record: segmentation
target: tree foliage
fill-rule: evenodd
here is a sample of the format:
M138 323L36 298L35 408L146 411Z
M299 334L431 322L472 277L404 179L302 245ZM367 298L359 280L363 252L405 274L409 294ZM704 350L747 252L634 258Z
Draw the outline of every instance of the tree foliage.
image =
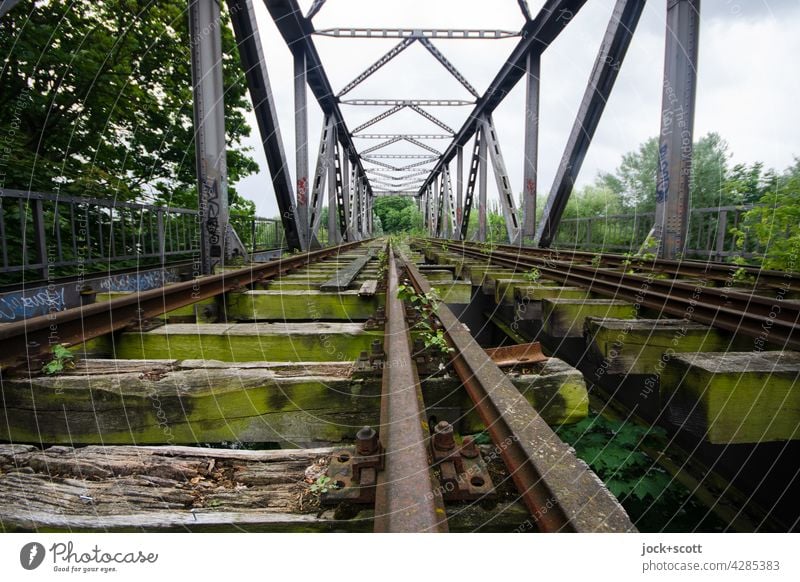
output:
M192 111L192 88L186 0L117 0L64 3L46 0L15 8L0 21L0 53L3 59L0 81L0 134L4 139L4 187L127 199L152 196L177 206L197 206ZM232 30L226 24L222 30L229 182L233 183L258 169L245 148L237 144L251 131L243 116L249 105Z
M375 199L373 208L375 213L380 220L383 232L388 234L407 233L423 230L423 217L417 206L414 198L406 196L382 196Z
M795 158L795 164L781 175L770 172L758 183L763 192L755 207L745 214L741 225L736 232L738 246L745 250L748 245L758 245L763 253L763 268L800 272L800 158ZM756 179L751 173L745 173L745 181L752 181Z

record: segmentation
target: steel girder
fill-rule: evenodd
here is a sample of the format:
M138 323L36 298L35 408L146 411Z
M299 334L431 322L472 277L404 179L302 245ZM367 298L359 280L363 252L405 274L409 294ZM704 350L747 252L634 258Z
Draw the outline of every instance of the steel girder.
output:
M653 233L658 243L660 258L674 259L683 252L687 241L689 195L692 167L693 135L699 32L699 20L700 0L673 0L668 2L664 76L656 196L656 216Z
M229 218L227 179L223 76L222 72L221 21L220 6L213 0L189 0L189 26L191 42L191 61L196 160L196 169L198 182L201 254L200 261L203 274L212 274L215 267L224 263L227 252L226 243Z
M490 115L526 72L527 55L532 51L541 54L580 10L587 0L548 0L533 20L527 21L521 32L521 38L504 65L491 83L488 90L477 100L475 107L462 127L455 136L453 141L444 153L418 194L419 196L445 164L450 162L456 154L459 146L464 146L474 135L480 119L485 115Z
M345 38L426 38L455 40L464 39L469 40L473 39L478 40L510 38L520 36L519 32L514 31L490 29L414 29L392 28L381 29L367 28L330 28L317 30L313 33L322 36Z
M408 106L413 105L429 107L427 106L465 106L474 104L474 101L451 99L349 99L339 100L339 104L359 106L392 106L403 105Z
M504 217L509 240L511 244L517 244L520 239L521 230L515 204L513 191L499 143L494 125L490 116L482 119L482 130L485 136L485 142L493 168L500 202Z
M473 153L470 162L469 171L463 209L459 224L460 236L460 240L466 240L469 222L478 175L480 163L480 148L481 134L480 129L476 132L473 147Z
M328 169L330 162L330 153L333 149L334 135L334 127L332 117L326 115L323 122L323 127L318 152L315 172L311 186L310 215L310 240L315 239L319 230L323 206L324 196L324 189L328 174Z
M602 115L645 4L646 0L617 0L585 91L584 96L575 121L548 198L535 238L536 246L549 247L555 237L560 220L594 134Z
M287 242L290 249L302 249L295 209L293 189L290 178L273 95L251 0L228 0L228 4L241 62L244 70L257 122L269 169L274 192L276 197Z
M540 57L538 53L530 52L528 56L526 67L526 98L523 173L523 229L522 236L531 239L535 236L536 222L538 155L539 112L540 94Z
M364 176L364 169L340 109L339 104L323 66L312 37L314 29L309 19L303 16L297 0L263 0L281 35L293 53L300 51L305 53L308 86L310 87L324 114L331 116L337 129L337 138L343 147L345 154L357 169L358 176ZM367 180L368 197L372 197L372 189Z

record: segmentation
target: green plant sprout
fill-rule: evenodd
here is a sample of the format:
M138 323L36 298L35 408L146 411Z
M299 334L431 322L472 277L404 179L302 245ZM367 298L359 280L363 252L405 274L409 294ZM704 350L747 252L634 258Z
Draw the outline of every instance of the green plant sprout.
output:
M426 349L432 349L444 355L454 351L447 342L443 330L433 328L431 321L435 314L441 299L435 287L425 294L419 294L411 285L399 285L397 297L403 301L409 301L422 318L413 328L419 331L421 338Z
M309 489L312 493L321 494L325 494L332 490L339 488L330 476L322 475L316 479L315 483L312 484Z
M70 350L61 344L55 344L51 351L53 358L52 360L44 365L42 370L45 374L54 375L61 373L67 369L71 369L75 367L74 360L74 356Z
M533 268L527 272L523 275L526 280L532 283L535 283L539 281L541 277L541 273L538 268Z

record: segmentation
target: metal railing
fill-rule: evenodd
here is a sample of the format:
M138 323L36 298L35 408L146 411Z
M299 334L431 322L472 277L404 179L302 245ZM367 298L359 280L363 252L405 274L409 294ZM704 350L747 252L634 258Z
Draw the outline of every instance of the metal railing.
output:
M655 214L651 213L599 216L562 219L554 246L587 250L602 250L612 252L637 252L646 239L654 224ZM759 255L761 250L758 245L751 243L744 228L744 243L741 248L737 246L735 230L741 227L743 213L753 209L753 205L743 205L712 208L699 208L690 210L687 256L705 258L719 261L736 256L751 258Z
M24 272L33 272L45 279L49 276L96 270L100 266L115 268L130 266L127 262L161 264L188 258L200 251L198 210L84 197L5 189L0 192L0 264L3 282L10 282ZM261 251L285 246L283 230L280 220L232 215L231 222L248 249Z

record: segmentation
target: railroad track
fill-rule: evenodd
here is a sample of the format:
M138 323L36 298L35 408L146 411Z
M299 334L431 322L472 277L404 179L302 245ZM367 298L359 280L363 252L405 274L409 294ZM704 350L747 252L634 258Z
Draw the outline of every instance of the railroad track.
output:
M398 298L401 283L419 294L431 293L431 284L413 262L388 246L378 254L386 257L386 265L376 270L375 244L364 253L360 243L351 243L157 289L0 326L0 361L3 365L6 429L9 442L97 443L113 454L115 444L153 445L161 443L168 427L170 443L223 442L230 426L255 439L269 440L276 429L262 420L279 414L272 401L279 397L304 401L320 390L296 381L297 374L332 391L331 406L340 437L347 440L352 424L373 414L363 398L380 385L377 431L367 426L356 432L353 445L332 449L326 468L337 487L325 495L324 503L352 502L374 507L375 532L448 531L452 525L447 510L453 503L478 505L492 498L494 488L485 456L471 437L460 438L454 426L443 420L430 424L430 382L466 392L492 440L495 462L505 464L505 476L517 491L516 501L528 511L525 529L546 532L635 531L622 506L572 450L559 439L520 391L479 345L444 303L438 303L429 323L441 331L452 353L421 372L418 365L427 357L413 340L420 317L412 302ZM49 353L54 328L60 345L76 345L114 335L102 360L87 352L77 369L61 377L42 377L37 370ZM215 299L218 321L184 323L182 308ZM315 407L302 439L331 438L331 422ZM386 274L385 304L381 304L373 273ZM252 422L242 418L242 397L258 410ZM60 450L37 452L28 446L19 454L59 456ZM42 516L40 523L71 523L67 517ZM154 431L147 427L156 401L158 414ZM243 390L245 395L226 404L230 390ZM203 403L209 389L214 406L209 409ZM333 323L354 317L365 324ZM339 353L329 362L328 342ZM344 393L355 389L361 401ZM287 427L305 426L291 420ZM300 437L281 435L289 442ZM84 451L92 459L98 451ZM119 411L126 410L121 426ZM182 448L177 455L192 455Z
M492 248L503 251L546 260L592 263L604 268L633 268L653 273L671 275L676 278L681 277L692 278L699 277L729 286L743 284L761 288L786 289L793 291L800 291L800 274L774 270L769 270L758 267L710 261L665 259L635 255L581 251L558 248L545 249L498 244ZM746 277L746 282L741 281Z
M786 300L780 295L773 297L708 286L702 284L622 272L612 272L589 265L559 260L515 247L504 247L487 251L476 244L426 239L425 244L457 251L461 257L485 260L491 264L519 270L537 269L542 277L567 285L581 287L593 293L616 299L622 299L666 314L716 327L734 333L757 338L766 336L770 343L782 348L800 349L800 334L797 326L800 321L800 303ZM788 285L795 280L795 274L783 274Z

